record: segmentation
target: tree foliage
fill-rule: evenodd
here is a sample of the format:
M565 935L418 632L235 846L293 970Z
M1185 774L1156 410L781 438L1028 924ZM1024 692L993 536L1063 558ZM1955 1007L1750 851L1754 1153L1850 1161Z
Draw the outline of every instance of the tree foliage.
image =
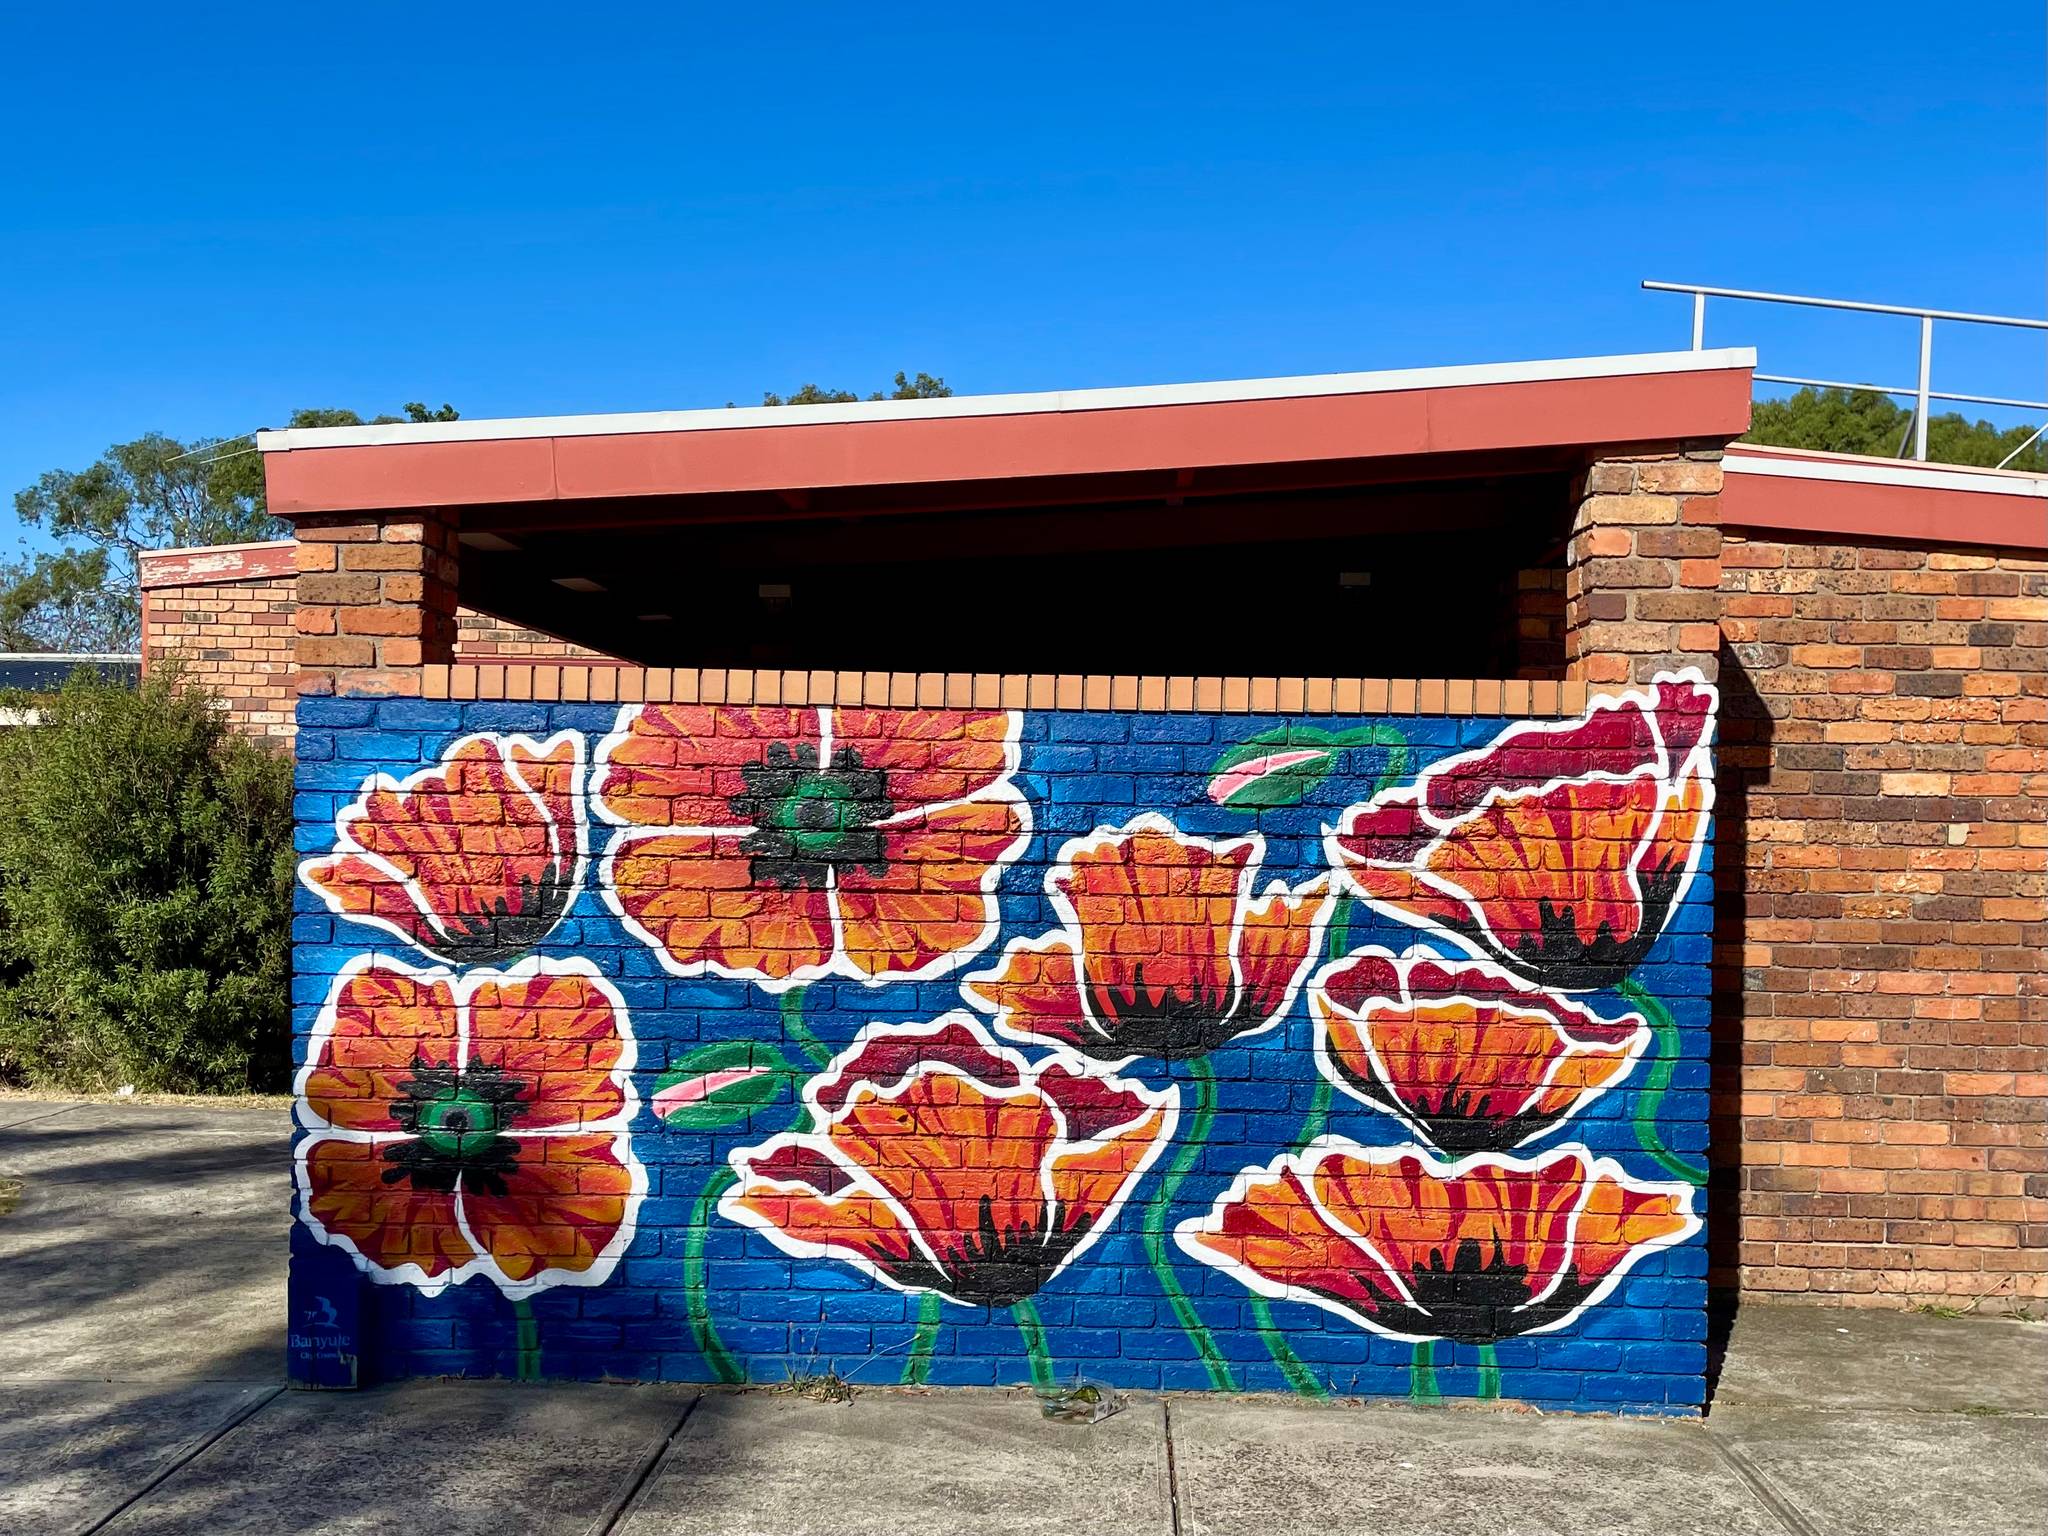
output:
M59 694L33 701L41 723L0 734L0 1081L80 1090L121 1085L172 1091L243 1091L281 1086L288 1072L290 917L293 865L290 761L233 733L215 701L165 667L134 690L81 670Z
M950 397L954 392L942 379L921 371L912 378L901 370L894 375L893 388L889 392L875 391L864 398L871 401L940 398ZM824 388L814 383L806 383L787 397L770 392L764 393L762 405L769 406L851 403L862 399L855 392Z
M139 640L140 597L138 556L144 550L253 541L284 536L287 530L268 514L260 459L248 437L183 442L156 432L111 446L85 470L50 470L14 497L21 524L50 533L59 546L0 566L0 650L132 650ZM365 424L357 413L345 410L300 410L289 419L291 427ZM454 408L409 401L400 416L377 416L372 423L456 420Z
M1769 445L1888 457L1903 456L1911 451L1912 410L1875 391L1807 387L1782 399L1757 402L1746 440ZM1947 463L1995 467L2034 431L2031 425L2002 429L1985 420L1971 421L1955 411L1929 416L1929 460ZM2048 451L2038 440L2007 467L2038 472L2048 471Z

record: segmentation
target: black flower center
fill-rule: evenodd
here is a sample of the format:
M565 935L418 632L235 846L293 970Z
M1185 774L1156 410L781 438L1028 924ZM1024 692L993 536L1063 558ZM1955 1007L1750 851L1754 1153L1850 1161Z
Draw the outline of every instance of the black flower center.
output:
M1447 1264L1442 1247L1429 1251L1427 1268L1418 1268L1408 1277L1412 1296L1431 1319L1431 1330L1436 1336L1468 1343L1489 1343L1524 1332L1538 1324L1527 1315L1515 1312L1531 1298L1527 1265L1509 1262L1497 1237L1488 1251L1477 1239L1460 1239Z
M945 1277L942 1289L961 1302L992 1307L1008 1307L1037 1293L1092 1228L1093 1218L1077 1215L1069 1227L1052 1226L1053 1209L1048 1207L1034 1225L997 1228L989 1196L980 1198L976 1230L952 1235L938 1246Z
M1083 1044L1083 1049L1097 1048L1105 1058L1117 1059L1134 1054L1176 1061L1199 1058L1229 1042L1248 1022L1236 1018L1244 995L1216 997L1176 976L1162 989L1148 985L1144 963L1131 963L1128 984L1098 986L1093 993L1094 1006L1108 1040Z
M527 1085L494 1066L476 1065L464 1072L415 1059L412 1076L399 1085L402 1097L391 1102L392 1118L413 1137L383 1149L385 1184L407 1183L413 1188L448 1193L465 1180L495 1197L506 1194L506 1177L516 1165L518 1144L503 1132L526 1111L520 1099Z
M787 888L822 889L834 869L856 867L879 879L887 870L882 837L875 825L893 813L884 772L864 768L857 751L842 748L829 766L820 766L815 747L770 742L762 761L742 767L745 789L728 802L735 817L755 829L743 842L754 882Z

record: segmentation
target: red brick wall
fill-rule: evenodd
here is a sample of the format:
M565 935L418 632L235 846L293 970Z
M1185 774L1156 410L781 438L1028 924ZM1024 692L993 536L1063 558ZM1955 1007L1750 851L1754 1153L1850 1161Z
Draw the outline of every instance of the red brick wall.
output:
M303 628L297 608L298 562L292 541L149 553L143 557L144 615L142 646L144 667L174 654L180 657L190 678L221 696L233 721L252 734L289 744L293 736L296 699L293 658ZM457 610L457 654L465 659L517 657L521 661L592 659L597 653L471 610ZM307 633L340 644L369 644L368 639L340 634L331 609L326 617L309 611L304 622L327 627Z
M456 654L465 661L490 660L532 661L538 659L601 660L602 653L473 610L459 609Z
M295 578L289 543L193 551L167 551L143 556L143 667L175 654L181 657L188 677L219 695L237 724L255 735L286 743L293 737L296 695L291 672L294 649Z
M2048 1296L2048 1000L2044 879L2048 879L2048 561L1995 550L1847 544L1728 531L1721 553L1723 736L1718 864L1719 1027L1715 1143L1740 1205L1739 1245L1722 1249L1722 1276L1752 1293L1804 1293L1873 1302Z

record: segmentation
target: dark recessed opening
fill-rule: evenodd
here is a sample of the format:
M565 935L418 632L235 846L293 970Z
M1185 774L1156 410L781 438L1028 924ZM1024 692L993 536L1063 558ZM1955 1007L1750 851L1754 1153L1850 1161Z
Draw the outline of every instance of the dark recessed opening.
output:
M518 527L507 550L464 547L462 599L472 606L642 664L846 670L1132 674L1502 676L1517 672L1516 573L1554 560L1566 498L1561 474L1534 474L1452 482L1077 505L842 515L784 497L763 516L662 523L642 509L612 520L586 507L583 527Z

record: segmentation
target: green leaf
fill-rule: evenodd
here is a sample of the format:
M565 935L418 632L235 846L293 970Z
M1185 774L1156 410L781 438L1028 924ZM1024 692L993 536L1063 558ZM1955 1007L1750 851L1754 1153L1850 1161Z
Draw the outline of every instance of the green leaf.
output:
M776 1044L760 1042L730 1041L701 1046L671 1064L658 1080L650 1107L669 1129L707 1132L729 1126L773 1101L798 1075Z

